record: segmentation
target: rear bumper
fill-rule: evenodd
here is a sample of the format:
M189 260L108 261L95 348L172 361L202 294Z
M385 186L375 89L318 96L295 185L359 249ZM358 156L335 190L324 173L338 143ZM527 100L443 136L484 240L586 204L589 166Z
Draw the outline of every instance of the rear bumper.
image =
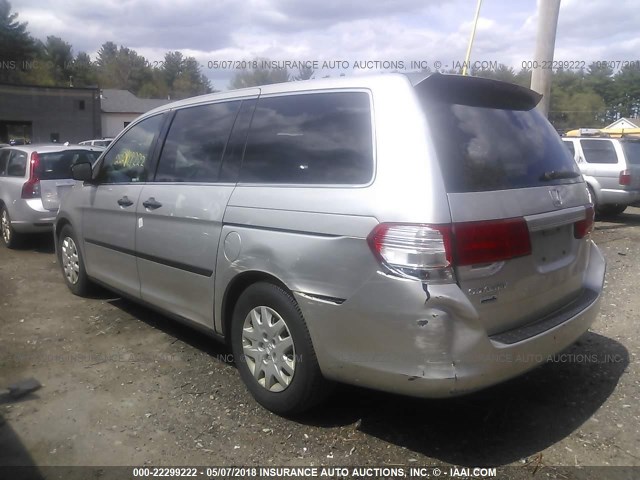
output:
M41 199L20 199L14 201L9 207L9 212L12 222L12 226L17 233L34 233L52 231L57 212L48 210L44 208Z
M640 190L617 190L602 189L600 192L600 204L613 204L628 205L637 204L640 200Z
M554 323L553 316L539 319L540 323L549 322L543 330L512 331L509 339L497 335L490 337L479 323L477 313L457 285L429 286L429 301L420 283L377 274L363 285L356 295L340 305L325 302L297 293L296 297L306 319L322 372L329 379L412 396L437 398L460 395L487 387L519 375L546 361L575 342L597 318L605 271L605 260L597 247L592 244L589 265L585 274L584 289L591 292L580 307L573 310L568 306L557 313L565 317ZM520 330L533 326L529 324Z

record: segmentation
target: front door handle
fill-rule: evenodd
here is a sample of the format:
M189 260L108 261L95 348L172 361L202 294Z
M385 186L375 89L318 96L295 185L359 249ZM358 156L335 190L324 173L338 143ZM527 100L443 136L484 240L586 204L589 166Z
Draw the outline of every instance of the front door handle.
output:
M154 210L161 207L162 205L161 203L157 201L154 197L150 197L150 198L143 202L143 206L148 209L153 210Z
M124 207L128 207L134 204L133 203L126 195L117 201L117 202L120 206Z

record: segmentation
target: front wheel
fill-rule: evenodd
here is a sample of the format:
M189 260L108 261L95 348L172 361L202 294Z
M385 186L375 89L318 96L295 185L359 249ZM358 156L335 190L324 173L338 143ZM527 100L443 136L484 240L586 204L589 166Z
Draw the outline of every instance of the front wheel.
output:
M252 285L245 290L239 298L234 310L231 328L231 343L234 356L241 378L256 401L269 410L280 415L291 415L303 412L321 402L329 392L329 384L321 374L307 326L297 303L291 294L278 286L270 283L261 282Z
M67 286L75 295L81 296L85 296L90 292L92 285L87 275L82 255L74 232L71 225L65 225L59 234L57 248L58 259L62 269L64 279Z

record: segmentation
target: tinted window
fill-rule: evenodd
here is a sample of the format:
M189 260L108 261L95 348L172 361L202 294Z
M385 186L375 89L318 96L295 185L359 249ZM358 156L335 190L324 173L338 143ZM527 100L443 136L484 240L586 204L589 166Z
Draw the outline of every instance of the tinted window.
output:
M575 157L575 148L573 142L569 141L563 141L563 142L565 146L569 151L571 153L572 157Z
M0 150L0 176L2 176L6 175L6 170L10 153L10 150Z
M234 124L232 132L225 150L222 167L219 180L222 182L235 182L237 181L248 132L257 101L254 98L249 100L243 100L238 116Z
M222 156L232 127L241 102L235 101L187 108L177 111L167 136L160 158L155 181L162 182L212 182L218 180Z
M40 159L38 173L40 179L45 180L64 179L71 178L71 166L77 163L84 162L88 162L92 164L96 161L99 156L100 152L84 150L67 150L67 151L44 153L39 154Z
M636 165L640 165L640 141L622 141L621 144L623 148L628 165L629 164Z
M7 176L15 176L22 177L26 174L27 158L27 154L21 151L13 150L11 153L7 169Z
M367 93L318 93L259 99L253 118L241 170L240 179L244 182L304 184L364 184L371 180L373 172L372 139L369 100Z
M122 183L147 181L149 173L149 159L154 141L160 130L164 116L156 115L140 122L127 131L111 148L106 154L101 164L97 180L104 183Z
M608 140L585 139L580 141L586 162L591 163L616 164L618 161L614 146L612 142Z
M536 110L514 110L477 107L433 101L425 104L431 132L431 137L435 144L447 189L451 193L483 191L523 188L581 181L578 167L557 133L546 119ZM548 178L549 172L575 172L575 178Z

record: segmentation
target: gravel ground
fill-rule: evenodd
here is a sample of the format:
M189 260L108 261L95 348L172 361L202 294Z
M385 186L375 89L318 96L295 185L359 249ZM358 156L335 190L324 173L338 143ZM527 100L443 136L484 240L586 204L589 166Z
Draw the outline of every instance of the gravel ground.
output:
M274 416L257 405L243 387L226 347L182 325L102 290L92 299L75 298L65 287L48 236L36 238L19 251L0 250L0 388L25 377L36 377L44 388L17 402L0 401L0 466L15 465L406 465L454 464L461 466L493 465L566 466L640 466L639 335L640 208L631 208L614 221L600 221L593 236L608 260L607 282L600 318L568 353L564 361L548 363L520 378L464 398L432 401L418 400L340 385L323 407L295 421Z

